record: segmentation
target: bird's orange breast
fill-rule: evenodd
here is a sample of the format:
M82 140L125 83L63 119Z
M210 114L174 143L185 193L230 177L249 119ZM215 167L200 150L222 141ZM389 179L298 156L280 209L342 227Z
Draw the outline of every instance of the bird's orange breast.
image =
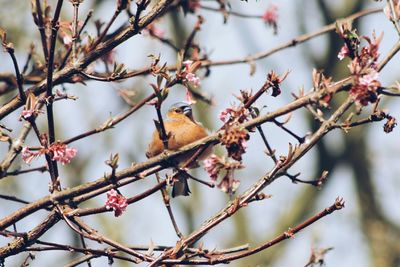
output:
M208 135L205 129L200 125L194 122L188 118L184 116L176 118L173 118L164 122L164 124L166 131L169 136L168 143L168 150L177 150L182 147L205 137ZM159 137L157 130L153 134L151 143L150 143L146 153L147 157L152 157L157 155L161 153L164 149L163 144Z

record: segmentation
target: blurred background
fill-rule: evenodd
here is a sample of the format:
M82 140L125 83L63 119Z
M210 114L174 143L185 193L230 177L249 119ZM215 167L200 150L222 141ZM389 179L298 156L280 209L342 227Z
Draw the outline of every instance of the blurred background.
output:
M338 195L346 200L346 208L315 223L291 239L258 254L234 263L229 266L303 266L308 262L312 247L322 248L335 247L325 256L326 266L400 267L400 200L399 129L388 135L382 131L383 122L355 128L346 134L339 130L330 133L291 169L291 173L301 172L300 178L307 180L318 178L324 169L330 172L327 183L320 189L302 184L293 184L288 178L282 177L265 189L265 193L273 195L271 199L254 203L208 233L202 241L205 248L225 248L244 244L257 245L276 236L333 203ZM337 55L343 43L336 33L332 32L256 62L256 72L251 76L249 64L241 64L212 67L207 77L201 72L202 81L199 90L213 98L214 104L210 106L198 101L194 107L195 118L212 131L220 127L219 112L235 102L240 89L258 90L265 81L267 72L273 70L281 74L290 69L290 74L282 85L282 95L276 98L266 94L255 103L265 113L293 101L292 92L297 93L300 88L310 89L312 68L322 69L336 81L348 74L347 61L339 61ZM221 13L201 9L197 12L206 19L195 40L211 60L235 59L269 49L292 39L301 34L314 31L329 23L363 9L384 6L387 2L361 1L299 1L282 0L276 2L279 14L277 35L260 19L230 16L224 25ZM120 155L120 169L146 160L145 152L155 125L152 120L157 117L153 106L145 106L113 129L70 144L78 150L78 154L69 165L60 167L62 186L71 187L100 178L109 168L104 162L114 152ZM155 82L155 77L143 76L121 82L105 83L87 80L86 84L68 84L56 87L80 98L76 101L58 101L55 105L57 139L64 140L99 126L110 117L130 109L118 94L120 89L135 93L134 101L138 101L153 91L148 83ZM156 193L142 201L129 206L123 216L115 218L112 213L83 217L87 223L109 237L128 245L175 245L176 237L160 194ZM187 235L223 207L230 198L217 188L211 189L190 180L192 196L172 199L172 206L183 234ZM41 51L39 34L32 20L29 1L0 0L0 27L7 30L9 40L15 44L20 66L25 61L31 42ZM161 55L161 63L176 64L176 52L150 36L143 34L130 39L115 50L115 62L124 64L129 70L150 66L151 60L148 55ZM30 173L0 180L0 194L15 195L31 202L48 194L48 173ZM241 182L238 192L242 192L273 167L271 159L265 155L261 138L253 133L243 160L246 168L236 173ZM398 40L397 32L382 12L364 17L353 24L361 36L384 32L384 37L380 48L381 59ZM155 24L179 47L183 46L197 19L194 14L168 14ZM84 19L89 9L94 9L94 15L86 29L90 34L95 35L94 20L109 21L117 1L85 1L80 5L80 20ZM38 253L29 266L62 266L80 255L52 251ZM263 128L268 139L279 155L287 153L288 143L297 141L273 125L264 124ZM49 241L80 245L79 238L61 221L40 239ZM306 110L294 113L287 126L301 136L316 129L312 118ZM261 16L272 1L230 1L232 11ZM387 87L399 79L399 58L397 54L381 73L381 83ZM149 188L156 183L155 177L148 177L142 181L120 188L125 197L131 197ZM42 211L19 222L17 231L28 231L45 217L46 213ZM174 86L164 106L164 113L170 104L186 99L184 87ZM19 112L15 112L1 122L14 130L11 136L16 137L24 122L18 120ZM22 206L18 203L0 199L1 219ZM383 104L392 116L399 118L400 107L392 99L384 98ZM12 72L13 68L8 54L3 52L0 56L0 72ZM71 21L73 16L72 4L65 0L60 20ZM22 253L6 260L6 266L20 266L28 254ZM102 195L83 204L82 207L98 207L104 205L106 198ZM112 26L110 33L127 20L126 14L122 14ZM208 179L207 173L201 167L191 173L203 179ZM107 266L107 258L92 259L93 266ZM0 96L1 105L16 95L14 91ZM44 115L38 118L38 126L45 132L47 125ZM32 146L38 145L36 138L32 132L25 144ZM19 158L9 170L28 167ZM41 166L45 163L43 158L33 161L31 167ZM0 143L0 156L7 151L8 143ZM201 1L203 6L218 7L214 1ZM98 61L93 67L102 72L105 65ZM4 246L10 240L0 236L0 245ZM226 151L216 146L215 153L222 155ZM114 266L130 266L117 260ZM87 242L92 247L102 247L95 243Z

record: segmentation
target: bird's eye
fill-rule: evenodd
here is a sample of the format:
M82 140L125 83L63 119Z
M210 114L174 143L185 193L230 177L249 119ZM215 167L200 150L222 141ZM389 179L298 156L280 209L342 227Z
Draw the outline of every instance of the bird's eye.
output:
M182 109L175 109L175 112L180 113L184 112L183 111Z

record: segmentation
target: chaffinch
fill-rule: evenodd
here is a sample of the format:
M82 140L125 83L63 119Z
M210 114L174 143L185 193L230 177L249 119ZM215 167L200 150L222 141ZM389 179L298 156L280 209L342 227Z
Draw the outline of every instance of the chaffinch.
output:
M178 102L171 106L167 113L167 118L164 122L164 126L168 137L168 150L175 151L182 147L207 136L208 134L205 128L199 123L194 120L190 104L183 102ZM181 195L188 196L190 191L187 181L187 173L178 173L175 177L175 181L173 182L172 197ZM164 151L164 146L157 130L155 130L152 136L152 140L148 147L146 154L148 158L153 157ZM192 151L177 158L174 163L178 166L182 165L187 160L196 152ZM211 149L208 149L199 156L199 159L205 157L209 154ZM193 168L198 167L198 164L195 162L188 167Z

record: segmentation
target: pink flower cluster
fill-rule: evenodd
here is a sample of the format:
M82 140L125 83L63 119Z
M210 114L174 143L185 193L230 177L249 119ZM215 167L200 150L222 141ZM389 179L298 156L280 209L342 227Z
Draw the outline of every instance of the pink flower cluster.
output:
M267 75L267 80L268 84L272 89L272 94L270 94L274 97L276 97L281 94L281 90L280 85L287 77L289 73L289 71L287 71L281 76L278 75L275 71L271 70Z
M234 178L234 170L243 168L243 166L240 162L234 161L227 161L218 157L214 154L209 157L203 161L204 168L209 175L212 181L216 183L219 177L221 172L225 172L224 176L221 179L217 186L225 193L234 193L237 189L241 182L235 179Z
M382 84L378 81L379 75L377 67L378 66L379 48L380 43L383 37L383 32L378 38L373 31L372 38L365 36L359 38L355 30L352 30L348 24L340 24L338 28L338 33L345 41L345 43L338 54L338 58L341 60L349 56L351 60L348 66L351 73L354 79L354 84L350 90L350 94L358 104L365 106L376 101L378 97L378 90ZM363 38L368 44L360 48L360 43Z
M28 119L34 115L38 114L37 113L37 110L32 109L26 110L25 109L21 112L21 116L25 119Z
M344 44L341 49L339 53L338 54L338 58L341 60L345 59L344 58L349 56L350 55L350 51L347 45L345 44Z
M377 98L377 91L381 84L378 80L379 76L379 73L375 70L370 70L372 71L368 74L363 75L358 77L358 79L352 88L351 87L350 93L355 99L357 101L362 105L364 106L368 105L369 102L372 103L376 102Z
M197 68L199 65L194 63L190 60L187 60L183 62L184 66L183 77L184 82L191 82L194 87L198 87L199 86L201 82L199 77L194 74L194 72Z
M218 180L217 179L220 171L223 167L222 161L217 155L213 154L207 158L203 161L204 167L204 168L209 175L212 180L214 181Z
M243 128L233 127L228 127L225 131L225 133L220 137L220 141L222 145L226 147L228 154L228 156L238 161L242 161L242 155L246 152L247 146L247 140L249 140L249 135L247 130Z
M368 105L368 103L372 103L376 102L378 95L377 91L381 85L379 81L379 74L377 70L377 62L379 55L378 51L380 42L381 42L383 35L376 37L375 33L373 33L372 39L368 37L362 37L368 42L367 46L362 47L361 52L356 54L356 57L350 62L349 67L351 72L355 78L355 83L351 89L350 93L354 98L357 102L364 106Z
M276 4L272 3L268 6L268 7L265 12L262 16L262 20L267 24L272 27L273 27L275 35L277 33L277 29L278 13L278 7Z
M31 119L33 119L41 113L44 113L38 107L39 101L37 97L32 93L29 93L24 107L21 113L20 119L22 118L26 120Z
M127 206L128 206L127 199L116 191L117 190L112 189L107 192L107 200L105 205L107 209L111 209L114 210L114 216L118 217L121 216L124 211L125 211Z
M27 164L30 164L34 158L35 158L43 154L40 150L38 151L31 151L29 147L24 147L21 152L23 161Z
M248 110L243 107L245 106L241 106L235 107L237 106L231 106L233 107L229 107L220 112L219 117L219 118L222 122L226 123L234 121L237 121L238 123L242 123L248 120L250 116L250 114Z
M151 23L146 27L145 32L146 32L151 36L161 39L163 39L165 35L165 31L157 27L156 27L155 23Z
M196 103L196 99L195 101L192 94L186 87L186 102L190 104L191 105Z
M67 145L59 142L57 142L53 144L47 149L52 153L53 157L51 158L56 161L58 161L63 165L70 163L71 159L75 157L77 153L77 149L68 147Z
M58 161L60 162L64 165L70 163L71 159L75 157L77 153L77 149L69 147L65 144L58 142L51 144L48 148L41 148L37 151L33 151L28 147L24 147L22 150L22 159L23 159L25 163L30 164L34 158L38 157L44 154L48 153L52 155L52 160Z

